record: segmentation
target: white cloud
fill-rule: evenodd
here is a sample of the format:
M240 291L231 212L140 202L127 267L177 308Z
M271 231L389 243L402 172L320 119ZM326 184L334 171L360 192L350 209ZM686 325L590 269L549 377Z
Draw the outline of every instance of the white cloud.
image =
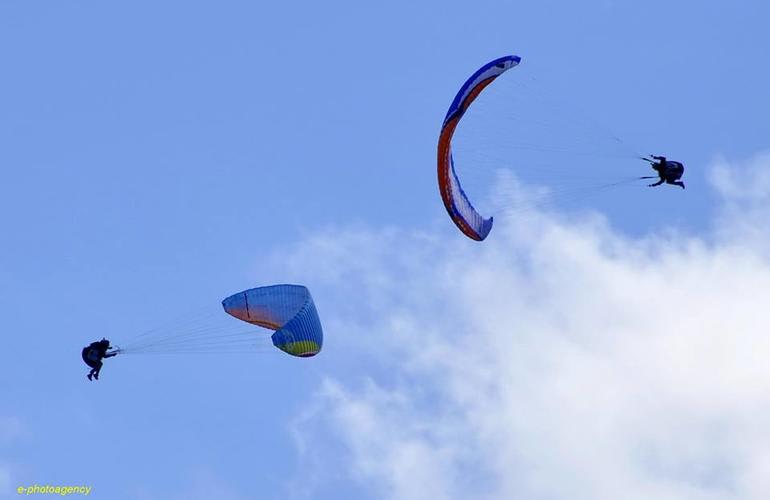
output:
M17 417L13 416L0 416L0 445L4 448L12 443L22 436L25 430L21 420ZM6 493L10 499L10 493L13 486L13 494L16 495L15 488L17 485L12 484L13 470L15 469L15 465L8 462L9 456L6 450L0 448L0 498L4 498Z
M725 241L751 246L757 251L768 253L770 240L766 235L770 233L770 218L767 211L770 203L770 153L765 153L741 162L728 162L725 158L720 158L710 172L711 181L721 196L724 206L717 222L717 233Z
M5 492L11 491L12 483L10 468L4 464L0 463L0 499Z
M770 488L770 267L765 251L769 233L758 233L754 226L724 225L736 203L749 203L755 219L770 206L770 155L749 162L755 182L746 198L723 163L716 168L717 187L726 200L726 211L717 228L720 238L699 238L673 233L630 240L595 215L571 220L552 214L533 214L499 223L483 244L395 230L350 230L315 236L289 259L296 274L310 280L326 326L330 356L369 357L384 365L389 376L377 374L358 382L328 377L313 407L301 418L303 459L314 468L341 464L372 496L397 499L460 499L679 500L766 499Z

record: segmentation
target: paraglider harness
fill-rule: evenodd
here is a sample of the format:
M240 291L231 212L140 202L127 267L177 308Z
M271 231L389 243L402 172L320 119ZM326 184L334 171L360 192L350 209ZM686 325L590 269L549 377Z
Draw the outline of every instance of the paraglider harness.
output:
M104 338L102 340L91 343L90 345L83 348L81 353L83 361L92 369L88 376L90 381L92 376L98 380L99 372L103 364L102 359L115 356L122 351L118 348L111 349L109 341Z
M658 177L652 176L644 176L639 179L652 179L659 178L658 182L647 185L650 187L655 187L665 183L679 186L684 189L684 183L679 180L682 176L684 172L684 166L681 162L668 160L663 156L650 155L649 158L643 156L639 158L650 163L652 168L658 173Z

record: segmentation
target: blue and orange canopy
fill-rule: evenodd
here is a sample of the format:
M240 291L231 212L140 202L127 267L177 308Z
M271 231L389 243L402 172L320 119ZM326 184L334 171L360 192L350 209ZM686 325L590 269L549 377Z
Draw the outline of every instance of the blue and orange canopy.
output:
M468 108L485 87L491 83L500 75L519 64L521 60L519 56L511 55L496 59L479 68L462 86L452 102L442 125L438 146L438 183L443 202L449 215L460 230L469 238L479 241L484 240L492 228L493 217L486 219L479 214L468 199L461 186L455 171L452 153L451 143L454 132L460 120Z
M272 341L276 347L294 356L305 357L313 356L320 352L323 342L323 334L321 324L313 301L309 291L305 286L282 284L251 289L235 294L223 300L222 304L226 312L236 318L249 323L273 330Z

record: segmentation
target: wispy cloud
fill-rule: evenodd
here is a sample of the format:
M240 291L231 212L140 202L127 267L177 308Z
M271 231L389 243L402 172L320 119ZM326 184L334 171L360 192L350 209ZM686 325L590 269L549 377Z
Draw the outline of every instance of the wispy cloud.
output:
M765 251L770 235L751 224L731 224L730 211L743 199L742 188L733 182L736 167L722 162L714 171L715 184L725 200L725 211L716 223L717 238L670 233L633 239L618 233L596 214L573 218L543 212L502 221L486 243L465 242L462 237L361 229L319 234L289 255L292 269L313 285L330 340L342 356L369 358L386 368L356 382L329 375L313 406L302 418L303 459L313 468L342 467L373 496L398 499L586 499L663 500L765 499L770 488L770 369L770 264ZM756 182L748 196L753 217L768 213L770 187L761 189L761 179L770 179L770 156L760 156L749 162Z
M19 486L12 484L13 471L16 466L11 463L11 458L8 453L4 448L8 446L18 439L23 435L24 429L22 422L17 416L0 416L0 498L5 498L4 494L11 491L12 486Z
M770 252L770 238L766 235L770 234L770 218L767 211L770 203L770 153L765 153L741 162L730 162L724 158L720 158L710 172L710 180L722 198L724 207L717 221L718 234L726 242L752 246L757 251Z

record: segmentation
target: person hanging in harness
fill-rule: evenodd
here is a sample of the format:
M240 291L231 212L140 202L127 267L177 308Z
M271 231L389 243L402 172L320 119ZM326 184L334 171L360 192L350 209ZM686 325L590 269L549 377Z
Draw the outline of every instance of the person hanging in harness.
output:
M681 162L668 160L663 156L650 155L649 158L643 157L642 159L650 163L652 168L658 173L659 179L657 182L647 185L650 187L654 187L659 186L664 183L676 185L684 189L685 187L684 183L679 180L682 176L685 168ZM655 178L654 176L652 177L642 177L645 178Z
M102 360L116 355L121 351L118 349L110 351L111 348L109 340L102 338L102 340L91 343L90 345L83 348L82 353L83 361L92 369L87 376L89 380L99 379L99 374L103 364Z

